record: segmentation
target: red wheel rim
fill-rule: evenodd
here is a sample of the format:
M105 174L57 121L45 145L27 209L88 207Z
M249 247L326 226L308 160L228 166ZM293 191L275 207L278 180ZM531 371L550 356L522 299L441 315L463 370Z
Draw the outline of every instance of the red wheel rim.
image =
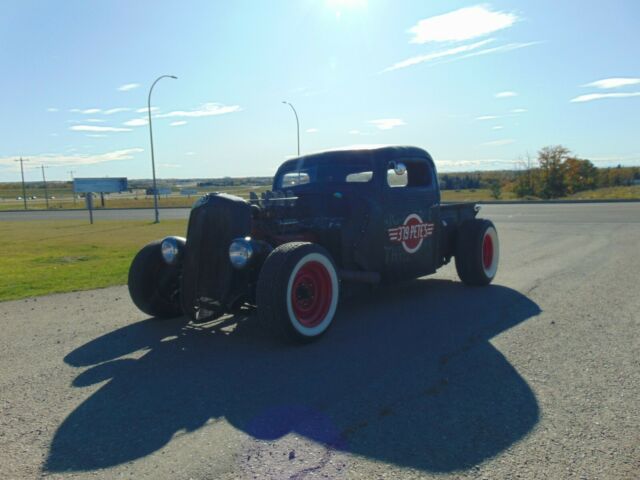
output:
M305 327L310 328L317 326L324 320L330 308L333 292L331 277L328 270L322 263L316 261L312 261L303 265L298 271L293 281L291 292L291 303L293 311L297 321Z
M483 257L483 265L485 269L489 269L492 265L494 253L494 249L492 237L486 232L483 241L482 251Z

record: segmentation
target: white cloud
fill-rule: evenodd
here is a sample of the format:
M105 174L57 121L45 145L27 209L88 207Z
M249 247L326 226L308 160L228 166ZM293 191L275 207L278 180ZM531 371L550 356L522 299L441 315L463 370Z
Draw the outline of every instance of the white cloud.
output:
M355 129L351 130L347 133L354 135L359 135L361 132L359 130Z
M49 107L48 109L47 107L47 112L57 112L59 111L58 108L53 107Z
M570 100L570 102L576 103L577 102L586 102L600 99L613 98L620 98L635 97L640 96L640 92L629 92L625 93L596 93L581 95Z
M55 167L62 166L74 166L87 165L115 161L128 160L133 159L135 154L145 151L141 148L130 148L128 149L118 150L101 154L66 154L48 153L29 156L29 159L38 164L42 164ZM0 165L13 165L15 157L0 157Z
M399 69L438 59L449 56L455 55L473 50L481 47L493 41L493 39L489 39L457 47L431 53L423 55L415 56L399 62L383 70L382 73Z
M310 128L305 131L307 133L317 133L319 130L316 128Z
M499 11L492 11L488 6L482 5L462 8L448 13L421 20L408 31L414 35L410 42L421 44L432 42L461 41L467 40L482 36L510 27L519 19L516 14Z
M163 163L158 166L165 168L180 168L181 166L180 164L168 163Z
M502 45L495 47L485 49L467 54L459 56L448 61L451 62L456 61L462 59L468 58L495 53L500 53L507 52L536 45L543 43L540 41L531 41L533 42L519 43L511 43Z
M129 91L137 88L140 87L140 84L136 83L129 83L127 84L122 85L116 90L121 91Z
M148 107L143 107L136 110L136 113L147 113L148 111ZM159 107L151 107L151 112L155 112L155 111L159 110Z
M499 140L489 141L482 144L482 145L487 146L502 146L514 143L516 141L513 139L503 139Z
M523 113L527 112L527 109L519 108L515 108L517 109L513 109L509 112L516 114Z
M191 151L187 152L185 152L185 155L188 156L192 156L196 154L195 152Z
M498 125L494 126L493 125L492 130L501 130L505 127Z
M168 113L155 115L159 118L180 117L202 117L226 114L240 111L241 107L237 105L227 106L214 103L206 103L197 109L186 111L173 111Z
M170 126L181 126L187 124L187 121L175 121L170 123Z
M137 119L132 119L128 121L124 122L124 124L122 125L134 127L140 126L144 126L148 124L148 120L145 118L135 118Z
M131 110L130 108L122 107L118 107L116 108L112 108L104 111L103 113L107 115L115 114L118 113L123 112L127 112Z
M75 125L70 127L70 130L76 131L95 132L118 132L129 131L132 129L125 128L113 127L109 127L90 125Z
M594 87L604 89L608 89L640 84L640 78L618 77L610 78L603 79L582 85L584 87Z
M104 138L109 137L105 134L87 134L84 136L88 137L95 138Z
M95 123L101 123L105 121L103 119L91 118L90 119L86 119L86 122ZM75 122L78 123L80 122Z
M396 118L387 118L385 119L381 119L371 120L366 123L376 126L379 130L389 130L399 126L407 125L402 119Z
M503 92L499 92L494 95L495 98L505 98L516 97L518 94L516 92L512 91L501 91Z
M498 116L492 115L485 115L477 117L476 116L475 120L482 121L491 120L499 118Z
M90 108L81 111L82 114L91 114L100 113L101 111L101 109L97 108Z

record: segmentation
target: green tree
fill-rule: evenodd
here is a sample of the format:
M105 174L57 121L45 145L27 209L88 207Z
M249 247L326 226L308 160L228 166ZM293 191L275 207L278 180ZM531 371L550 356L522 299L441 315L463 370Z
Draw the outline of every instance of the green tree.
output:
M502 189L501 185L499 181L492 181L490 185L490 189L491 195L493 198L497 200L501 198Z

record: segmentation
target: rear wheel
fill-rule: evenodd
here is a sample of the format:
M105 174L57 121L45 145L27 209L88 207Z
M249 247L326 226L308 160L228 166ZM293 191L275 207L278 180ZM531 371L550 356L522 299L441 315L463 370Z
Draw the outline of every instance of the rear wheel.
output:
M461 280L467 285L480 286L489 284L494 278L497 272L499 257L499 243L496 229L491 221L482 219L476 219L463 222L458 230L455 253L455 263L457 272Z
M140 310L149 315L164 318L176 317L182 315L179 299L179 267L169 265L163 260L161 252L161 241L155 241L142 248L135 257L129 269L128 282L129 293L134 303Z
M339 283L335 265L328 252L317 244L298 242L283 244L272 251L266 260L260 273L257 288L258 313L261 320L279 335L287 340L299 342L310 342L320 337L331 325L337 308L339 293Z

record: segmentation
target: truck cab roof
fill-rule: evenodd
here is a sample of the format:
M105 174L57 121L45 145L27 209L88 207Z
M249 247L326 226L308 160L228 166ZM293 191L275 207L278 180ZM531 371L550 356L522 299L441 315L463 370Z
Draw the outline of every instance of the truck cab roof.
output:
M426 150L417 147L407 146L385 146L378 147L331 150L297 157L283 163L275 174L273 189L278 190L322 184L351 184L356 187L374 184L373 180L386 176L386 172L392 162L402 162L408 164L410 176L412 168L416 171L436 171L432 158Z

